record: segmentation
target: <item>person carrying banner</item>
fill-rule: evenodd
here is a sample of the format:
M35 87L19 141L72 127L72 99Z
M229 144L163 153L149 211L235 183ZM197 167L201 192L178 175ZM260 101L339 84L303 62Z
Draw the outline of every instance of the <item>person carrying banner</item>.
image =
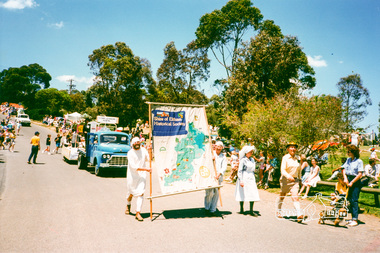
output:
M216 181L217 179L220 186L223 181L223 176L227 168L227 160L226 156L222 153L222 151L224 147L223 142L219 141L218 140L215 144L215 149L213 152L213 158L216 170ZM216 212L218 199L219 199L219 189L217 188L213 188L215 189L210 189L206 190L205 200L204 201L206 214L212 216L217 216Z
M131 142L132 149L128 153L127 158L128 156L127 184L127 204L125 214L131 214L131 202L133 196L137 197L136 206L136 213L135 218L139 221L143 221L141 214L140 214L143 202L143 196L145 192L146 182L146 178L147 172L151 172L151 170L148 166L147 161L149 161L149 154L145 148L141 147L140 140L138 137L134 137Z

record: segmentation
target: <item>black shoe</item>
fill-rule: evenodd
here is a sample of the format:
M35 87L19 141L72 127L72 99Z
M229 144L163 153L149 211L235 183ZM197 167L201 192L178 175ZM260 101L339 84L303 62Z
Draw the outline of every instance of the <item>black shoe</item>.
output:
M31 162L29 161L26 163L31 164Z

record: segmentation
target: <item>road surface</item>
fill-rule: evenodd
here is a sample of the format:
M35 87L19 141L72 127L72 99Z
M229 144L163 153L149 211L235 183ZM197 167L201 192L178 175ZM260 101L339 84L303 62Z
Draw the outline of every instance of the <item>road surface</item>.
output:
M64 162L61 154L51 155L38 153L37 164L27 164L27 159L30 153L30 139L36 130L40 131L42 150L48 133L55 137L55 132L32 123L32 127L23 127L17 139L14 153L0 149L0 252L380 252L380 219L367 215L360 214L361 225L351 228L319 225L316 219L303 224L287 220L279 220L274 216L276 195L260 190L260 202L255 203L254 210L260 213L259 218L237 213L240 205L234 199L235 185L225 184L221 191L223 206L218 207L222 217L206 217L203 210L204 192L196 192L161 198L153 199L153 222L149 218L149 201L145 200L142 211L145 218L144 222L135 221L134 216L124 214L125 206L126 182L125 175L112 173L104 177L95 177L93 169L78 170L76 165ZM153 195L160 194L157 183L153 179ZM134 212L135 198L131 205ZM150 194L147 187L146 195Z

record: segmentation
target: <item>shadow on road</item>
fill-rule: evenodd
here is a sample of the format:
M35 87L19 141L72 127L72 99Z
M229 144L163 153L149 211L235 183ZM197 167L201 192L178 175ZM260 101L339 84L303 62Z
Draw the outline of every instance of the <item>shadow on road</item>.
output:
M101 175L97 176L99 177L104 178L126 178L126 170L112 169L108 169L108 170L104 172L103 171ZM84 170L93 175L96 176L95 173L95 168L93 167L88 167L85 169Z
M157 219L158 217L162 215L166 219L182 219L201 218L224 218L225 215L228 215L233 214L229 211L217 211L217 214L214 216L207 215L204 208L194 208L192 209L184 209L168 210L161 212L163 213L156 214L154 215L153 220Z

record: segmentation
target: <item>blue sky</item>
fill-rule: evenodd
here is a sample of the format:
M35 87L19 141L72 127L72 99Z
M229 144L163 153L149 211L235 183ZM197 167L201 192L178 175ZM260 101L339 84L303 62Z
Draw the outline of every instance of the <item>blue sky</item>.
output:
M125 42L137 56L148 59L151 63L154 76L163 59L163 49L168 42L174 41L178 50L184 48L191 40L195 39L195 32L201 16L225 5L228 0L58 0L0 0L0 71L4 69L37 63L46 69L52 76L51 87L59 89L68 89L68 79L74 78L77 90L85 90L91 85L92 73L87 65L89 54L103 45L114 44L119 41ZM369 114L361 124L362 128L371 124L370 130L378 127L380 92L380 85L376 74L380 74L380 49L380 0L257 0L252 3L260 9L265 19L270 19L280 26L285 35L297 36L309 60L309 64L315 68L317 83L311 94L328 94L337 95L336 85L339 79L354 73L360 74L364 85L369 89L373 105L367 108ZM201 86L208 96L219 92L212 86L213 80L225 77L225 73L210 54L212 61L211 78Z

